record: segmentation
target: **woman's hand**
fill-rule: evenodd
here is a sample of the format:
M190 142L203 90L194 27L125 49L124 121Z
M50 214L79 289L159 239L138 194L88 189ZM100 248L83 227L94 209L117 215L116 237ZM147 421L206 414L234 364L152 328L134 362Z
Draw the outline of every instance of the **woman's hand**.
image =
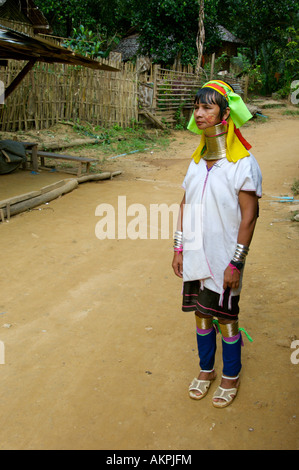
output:
M174 272L178 277L182 278L183 270L183 256L182 252L174 252L174 255L172 265Z
M233 289L237 289L239 286L240 277L240 273L241 272L236 269L234 269L229 265L224 272L224 279L223 288L225 291L228 287Z

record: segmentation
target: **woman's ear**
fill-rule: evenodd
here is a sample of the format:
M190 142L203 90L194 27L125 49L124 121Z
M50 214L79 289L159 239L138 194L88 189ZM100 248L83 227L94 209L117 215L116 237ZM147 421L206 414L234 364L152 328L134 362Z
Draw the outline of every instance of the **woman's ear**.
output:
M228 106L224 112L223 116L223 120L227 120L230 114L230 109Z

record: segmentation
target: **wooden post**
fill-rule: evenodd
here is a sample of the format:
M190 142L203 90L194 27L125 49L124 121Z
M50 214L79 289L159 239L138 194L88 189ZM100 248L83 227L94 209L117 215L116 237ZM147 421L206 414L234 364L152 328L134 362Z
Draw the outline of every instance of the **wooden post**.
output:
M10 210L11 206L9 202L8 201L6 208L6 217L9 222L10 220Z
M210 80L212 80L214 73L215 56L215 53L212 54L211 63L210 78Z
M23 144L25 148L25 150L30 151L31 149L31 160L32 170L36 172L38 171L38 154L37 156L38 149L38 145L37 143L23 142ZM27 167L27 163L26 162L25 168Z
M36 144L32 146L32 167L34 172L37 172L38 170L38 157L37 153L38 149L38 145Z
M152 110L154 112L156 111L157 107L157 87L158 71L159 65L155 64L153 67L153 85L154 83L153 91Z
M202 60L203 50L205 39L204 15L204 0L198 0L199 8L198 27L198 31L196 39L196 45L198 54L196 66L196 74L198 77L200 73Z
M244 93L244 102L247 102L248 96L248 91L249 79L249 75L246 75L245 78Z
M4 97L7 98L17 87L20 83L34 66L36 62L36 58L35 60L29 61L26 65L17 76L10 85L6 88Z

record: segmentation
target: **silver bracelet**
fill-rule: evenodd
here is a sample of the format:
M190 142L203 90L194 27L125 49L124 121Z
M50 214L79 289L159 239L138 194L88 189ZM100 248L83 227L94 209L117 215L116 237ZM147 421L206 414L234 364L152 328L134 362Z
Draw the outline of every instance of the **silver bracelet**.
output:
M183 232L179 231L176 231L174 235L174 249L180 249L182 247L183 241Z
M245 246L246 245L237 244L237 245L232 261L240 263L244 263L245 261L245 259L249 251L249 247Z

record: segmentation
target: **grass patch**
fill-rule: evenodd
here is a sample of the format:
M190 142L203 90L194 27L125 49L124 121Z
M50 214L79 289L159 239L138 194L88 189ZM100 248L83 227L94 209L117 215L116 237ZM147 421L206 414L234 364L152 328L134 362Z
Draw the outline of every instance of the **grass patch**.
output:
M294 181L294 182L291 188L292 191L294 196L297 196L299 193L299 180L297 179L295 180Z
M169 131L155 130L146 130L141 126L136 123L133 127L123 128L116 126L110 129L101 128L97 126L93 128L89 125L74 124L74 130L80 134L93 138L98 139L99 143L97 145L100 152L106 156L127 154L131 152L142 152L148 150L165 150L169 145L170 141Z
M274 109L285 108L286 106L286 104L284 103L268 103L270 104L265 104L263 105L263 109Z
M286 110L281 114L285 115L294 116L299 116L299 109L297 110Z
M253 119L251 119L244 124L243 127L250 127L252 125L257 124L261 124L265 123L269 121L269 117L265 115L255 115Z

